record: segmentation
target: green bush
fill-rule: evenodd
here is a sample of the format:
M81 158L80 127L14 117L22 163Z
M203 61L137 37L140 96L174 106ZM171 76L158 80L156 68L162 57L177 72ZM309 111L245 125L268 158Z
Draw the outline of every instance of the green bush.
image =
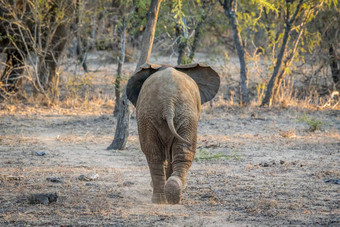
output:
M327 122L322 121L318 119L313 119L309 118L306 114L304 116L299 118L298 121L299 122L303 122L307 123L307 124L309 127L308 131L314 132L318 130L322 130L324 126L328 124Z

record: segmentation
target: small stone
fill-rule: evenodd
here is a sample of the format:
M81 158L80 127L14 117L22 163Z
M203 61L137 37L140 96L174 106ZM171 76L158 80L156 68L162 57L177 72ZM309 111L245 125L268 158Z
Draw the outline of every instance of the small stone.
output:
M324 182L327 183L340 184L340 179L325 179Z
M123 183L123 186L129 186L134 185L134 182L127 181Z
M85 181L89 181L89 177L88 179L85 175L80 175L78 178L78 180Z
M203 194L201 197L202 201L203 200L209 199L214 197L215 196L210 193L205 193L207 194Z
M34 153L38 156L42 156L46 155L46 153L42 151L38 151Z
M280 164L282 165L286 163L285 162L284 160L280 160Z
M125 198L119 193L112 193L110 194L106 195L110 198Z
M58 197L57 193L41 193L37 194L32 194L28 199L29 203L32 204L43 204L47 206L51 203L54 202L56 202Z
M85 183L85 186L89 186L98 187L98 185L93 183Z
M215 194L220 198L222 198L226 196L225 192L222 190L215 190Z
M46 178L46 180L54 183L62 183L62 182L59 178L55 177L48 177L50 178Z
M78 180L85 181L92 181L98 178L100 176L97 174L91 174L87 176L85 175L80 175L78 178Z
M269 167L269 164L266 162L262 162L264 163L260 163L260 166L265 167Z

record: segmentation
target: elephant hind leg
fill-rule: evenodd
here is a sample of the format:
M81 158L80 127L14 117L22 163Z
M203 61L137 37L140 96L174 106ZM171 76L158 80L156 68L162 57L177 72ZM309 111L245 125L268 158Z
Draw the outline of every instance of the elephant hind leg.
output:
M140 141L143 153L145 154L148 164L152 180L153 193L152 198L152 202L155 203L162 204L167 202L164 192L164 187L166 179L166 159L163 146L159 139L158 134L155 128L150 124L146 124L143 128L139 123L139 134L144 136L140 136Z
M165 193L168 203L173 204L177 204L181 202L183 186L183 184L180 178L176 176L171 176L167 181L165 185Z
M149 167L152 179L153 190L152 201L153 203L162 204L167 203L166 197L164 191L164 187L166 179L165 174L165 167L164 163L149 163Z
M173 145L172 152L173 161L172 162L172 173L165 185L165 194L169 204L177 204L181 202L182 196L182 192L185 186L186 178L187 173L193 161L196 148L196 141L197 139L196 130L192 130L190 134L186 136L184 133L183 138L190 139L187 141L192 141L192 146L185 143L175 140Z

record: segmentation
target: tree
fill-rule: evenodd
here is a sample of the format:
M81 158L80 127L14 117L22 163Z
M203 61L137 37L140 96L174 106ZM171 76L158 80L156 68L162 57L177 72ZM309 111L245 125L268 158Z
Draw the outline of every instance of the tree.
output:
M54 98L58 92L57 88L59 79L58 68L63 52L69 40L70 30L70 26L73 20L75 5L75 0L69 0L45 1L38 0L26 1L20 0L16 1L0 0L0 37L0 46L4 47L7 55L7 64L6 68L1 76L1 82L5 84L4 92L14 92L18 91L22 78L22 73L25 68L32 68L26 72L31 74L26 78L33 83L35 94L42 93L49 100L50 94ZM24 64L26 60L29 64Z
M115 81L115 97L116 97L115 101L114 116L117 116L119 112L120 96L121 83L122 73L122 69L125 59L125 52L126 32L126 16L124 16L122 17L121 40L121 54L119 58L118 56L118 60L117 75Z
M276 59L275 66L270 80L267 86L266 94L262 101L261 106L271 106L273 100L278 92L278 90L286 72L287 67L288 67L296 55L297 48L300 40L302 36L307 23L318 13L321 7L325 1L308 1L300 0L294 4L295 1L287 0L285 1L284 21L285 25L283 38L280 50ZM293 47L290 51L289 55L285 57L287 51L287 47L289 40L294 44L290 45ZM291 35L292 28L298 33L294 36L294 40ZM284 67L282 70L281 68L283 63ZM281 10L284 9L282 6Z
M187 2L186 9L187 7L190 11L187 13L191 16L186 17L182 11L182 7L180 2L177 3L174 8L175 18L178 18L175 28L176 32L176 36L178 47L178 55L177 64L189 64L193 62L193 61L202 31L202 27L206 21L207 17L211 10L211 8L214 3L213 1L205 1L199 1L195 4L191 2ZM190 49L188 54L186 53L186 49ZM190 28L193 30L189 36ZM191 39L192 35L194 37Z
M78 29L76 29L76 54L80 64L81 64L85 72L88 73L87 58L88 43L87 40L86 31L84 31L86 26L82 26L83 24L84 19L89 13L85 11L85 7L87 6L86 2L82 1L78 1L77 3L75 24L78 25Z
M330 61L329 63L330 65L332 76L332 78L336 88L339 89L340 89L339 83L340 81L340 57L337 55L335 45L330 45L329 49Z
M209 4L207 1L203 1L201 7L200 14L200 18L199 18L195 28L195 32L192 47L191 45L189 56L189 63L193 62L193 61L198 44L202 31L202 27L206 20L211 9L213 2L209 0Z
M127 25L130 21L130 20L133 15L135 10L135 6L133 6L131 11L130 11L129 15L125 15L122 11L124 11L124 9L120 9L122 16L121 14L122 22L121 20L120 39L120 51L121 53L119 57L117 57L118 62L117 73L115 81L115 95L116 99L115 101L114 116L117 116L119 112L119 106L121 102L120 100L121 96L121 88L122 72L122 68L125 61L125 53L126 39ZM129 3L127 0L126 5L125 7L125 4L122 8L126 7L127 8L129 7Z
M219 0L219 1L223 8L226 16L227 16L231 25L233 32L234 41L240 63L240 97L241 99L240 104L245 104L245 105L249 104L248 85L248 76L247 72L248 72L247 66L245 60L245 52L240 33L238 26L237 13L237 0Z
M136 72L141 65L145 63L149 60L152 49L155 33L159 10L162 0L152 0L150 4L149 10L147 14L147 18L144 32L142 42L142 47L139 60L136 67ZM129 102L126 95L126 91L124 90L121 100L121 102L118 117L117 125L113 142L111 144L107 149L121 150L125 148L129 134L128 131L130 116L130 111Z
M177 65L184 64L185 64L185 50L188 44L188 31L186 21L187 20L183 19L184 25L184 32L181 28L179 24L176 25L176 32L178 48L178 52Z

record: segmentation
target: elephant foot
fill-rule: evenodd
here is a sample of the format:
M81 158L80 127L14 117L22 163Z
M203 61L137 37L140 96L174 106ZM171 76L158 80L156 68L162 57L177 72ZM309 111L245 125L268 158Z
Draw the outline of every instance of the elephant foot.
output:
M166 197L164 193L153 193L152 199L152 203L160 204L164 204L168 202L167 201Z
M166 198L169 204L177 204L181 202L182 194L182 182L179 177L175 176L171 176L167 181L165 185L165 192Z

